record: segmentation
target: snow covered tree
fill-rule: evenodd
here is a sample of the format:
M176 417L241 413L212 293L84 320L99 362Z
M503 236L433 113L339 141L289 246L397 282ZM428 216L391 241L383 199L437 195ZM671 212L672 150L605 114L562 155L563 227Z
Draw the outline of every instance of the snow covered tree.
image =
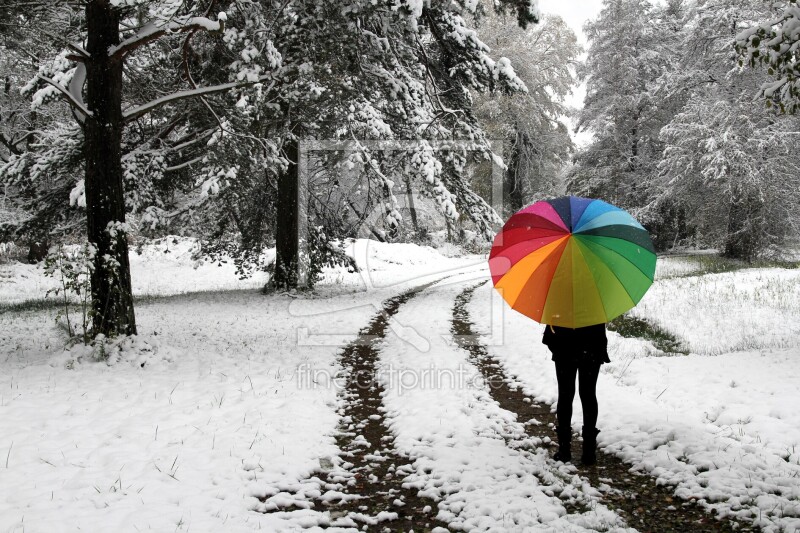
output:
M52 50L36 28L49 25L58 9L57 3L42 2L21 4L15 2L0 5L0 16L4 23L0 25L0 79L2 83L0 93L0 170L11 160L26 157L30 153L50 144L52 137L41 138L39 132L57 122L71 120L68 111L60 106L31 108L30 101L19 92L37 71L41 57L47 56ZM50 240L49 228L59 226L63 228L72 222L59 217L74 181L70 180L69 188L60 190L61 196L54 192L57 187L56 169L42 167L48 177L33 187L30 182L14 180L6 181L0 172L2 207L5 214L0 221L0 241L13 240L20 244L25 243L29 248L29 260L35 261L43 259L46 254ZM55 152L58 145L50 145L49 149Z
M746 21L747 28L736 35L736 47L743 59L742 64L746 63L750 67L760 64L767 67L767 72L774 80L761 85L760 92L767 100L768 105L773 105L782 112L796 113L800 108L800 3L796 0L769 3L772 10L763 18L754 23Z
M40 149L11 157L0 172L6 182L39 195L37 208L43 208L42 197L48 195L86 206L86 235L94 251L92 282L93 335L134 334L136 330L129 269L126 214L126 193L142 193L125 189L125 182L142 174L137 158L142 152L122 154L126 125L147 119L153 111L174 105L182 100L229 90L237 86L250 85L261 79L244 78L206 87L196 87L190 75L157 80L143 88L136 85L137 77L146 72L156 77L159 68L170 61L176 66L181 65L173 45L181 39L185 50L196 33L223 33L225 17L224 11L218 16L209 12L217 3L134 0L92 0L79 4L52 2L34 3L44 7L36 30L42 40L48 40L61 50L54 58L40 62L38 73L22 91L32 97L34 109L55 100L68 102L74 122L54 121L47 130L39 132ZM162 139L178 125L165 120L158 125L164 133L157 141ZM39 16L38 12L25 15L23 3L16 6L18 17ZM149 93L154 97L148 102L135 99ZM148 158L147 165L159 162L157 156ZM74 176L81 169L84 177L76 182ZM46 176L56 183L43 186ZM150 53L137 55L144 50Z
M761 84L758 73L750 70L740 72L732 42L741 25L766 16L770 6L735 0L722 1L702 0L691 6L685 33L680 81L689 97L685 105L660 134L665 146L655 200L652 204L656 211L665 205L681 206L690 224L696 227L702 244L719 247L726 256L749 260L781 243L787 234L796 232L796 218L789 207L800 200L800 166L795 153L798 120L790 117L780 117L764 107L752 104Z
M134 333L135 324L127 258L127 237L133 221L141 232L176 226L199 236L240 234L253 253L265 233L274 238L286 216L277 216L286 181L293 188L294 146L303 138L432 139L468 138L488 154L487 140L471 115L468 89L512 91L525 89L506 59L495 60L464 18L479 7L472 1L443 2L351 0L343 4L316 0L254 1L94 0L82 3L35 2L45 7L36 25L39 39L58 51L38 62L38 73L25 88L36 110L57 99L69 104L68 110L37 129L34 150L10 155L0 169L0 180L20 191L15 200L30 212L25 222L5 229L20 236L37 220L41 228L75 229L76 216L85 205L88 239L98 248L93 286L94 334ZM438 154L424 143L411 155L410 176L429 190L444 213L466 212L486 234L497 219L490 207L468 187L463 175L464 153ZM373 154L359 148L360 162L385 192L387 221L395 215L392 202L394 183L374 163ZM537 20L532 0L503 0L496 8L516 13L519 25ZM15 16L21 16L25 4L16 4ZM291 251L285 265L298 262Z
M347 160L370 178L374 190L382 192L371 199L381 203L388 233L394 232L401 218L397 208L395 184L419 188L429 193L445 216L454 219L462 212L487 235L498 218L486 202L469 188L464 170L468 149L436 150L427 141L465 139L473 142L476 150L488 155L490 145L472 113L470 90L508 92L526 89L506 58L494 59L465 16L475 16L481 5L474 2L423 2L350 0L347 7L311 0L288 2L276 20L273 41L282 54L282 70L264 99L244 102L244 113L272 115L272 124L258 135L277 140L284 153L276 188L278 206L289 205L297 195L296 143L304 139L335 139L352 141L354 154ZM272 284L278 287L294 287L299 261L296 244L293 240L295 216L293 208L279 214L275 231L277 255ZM360 140L421 140L414 150L391 155L378 153ZM535 8L530 2L498 2L496 8L516 12L518 24L535 20ZM402 175L392 175L389 168L402 168ZM241 190L236 181L230 181L230 190ZM252 246L265 240L253 239Z
M568 190L581 195L603 198L617 205L636 210L646 204L650 187L662 149L658 134L661 128L671 118L670 113L681 94L662 91L661 77L673 70L675 41L680 13L680 2L671 2L664 6L655 7L646 0L605 0L598 19L587 23L585 28L590 45L586 62L578 71L580 77L587 85L587 95L578 116L578 129L591 131L593 138L589 145L579 152L568 177Z
M480 23L479 30L495 52L509 58L529 90L524 93L476 96L476 114L487 133L496 139L504 139L507 149L505 156L508 164L504 182L504 206L513 212L543 196L551 196L555 187L558 174L574 150L568 129L563 119L568 113L564 100L576 83L573 71L581 50L575 35L560 17L548 16L538 25L524 29L510 27L502 15L492 15Z
M660 169L667 180L665 186L672 201L685 206L707 243L713 245L720 243L723 255L752 261L759 253L780 244L787 234L797 232L791 225L795 218L792 207L800 200L800 163L796 156L796 141L787 132L797 133L797 122L772 120L763 110L754 111L748 99L727 100L719 91L711 91L691 101L662 133L667 146Z

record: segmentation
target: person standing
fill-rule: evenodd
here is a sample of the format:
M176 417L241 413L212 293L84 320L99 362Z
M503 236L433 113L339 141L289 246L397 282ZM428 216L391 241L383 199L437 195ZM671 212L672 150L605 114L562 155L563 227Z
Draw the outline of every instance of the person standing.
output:
M605 323L575 329L546 325L542 341L550 349L555 366L558 385L557 424L558 450L553 458L558 461L567 462L571 461L571 450L572 430L571 426L572 408L575 393L576 375L578 379L578 390L583 410L584 421L582 430L583 444L581 463L588 466L596 463L596 439L599 431L596 427L598 415L598 403L596 395L596 385L601 365L610 362L607 351L607 341Z

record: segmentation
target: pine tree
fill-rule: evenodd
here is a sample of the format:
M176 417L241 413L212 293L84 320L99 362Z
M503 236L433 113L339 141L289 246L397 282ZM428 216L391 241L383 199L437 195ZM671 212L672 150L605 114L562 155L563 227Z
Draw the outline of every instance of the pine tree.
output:
M59 98L69 104L74 123L70 125L62 120L54 120L36 134L40 140L50 137L53 142L37 150L11 156L0 172L7 183L14 183L24 191L39 193L28 205L40 212L31 215L32 220L48 221L48 216L40 214L49 197L86 205L86 235L93 249L94 265L91 282L93 335L135 334L136 329L131 288L127 237L131 227L126 222L126 193L137 196L138 190L125 190L125 182L135 178L138 153L134 147L124 154L126 126L148 118L153 111L171 107L182 100L220 92L259 81L250 79L198 88L189 78L190 86L180 90L187 82L173 77L168 91L148 102L137 102L134 97L148 94L134 84L136 77L149 69L157 70L159 61L168 62L169 46L163 46L162 40L176 41L180 37L185 38L186 47L195 33L222 32L225 16L216 21L206 16L215 2L202 6L163 1L125 0L90 0L81 10L67 3L53 3L47 6L35 29L62 50L56 57L42 62L38 73L22 91L32 97L34 109ZM57 182L47 187L38 183L46 172L54 174ZM158 59L136 57L136 52L149 47ZM80 168L85 176L76 183L71 177ZM158 126L167 133L176 127L162 124ZM50 27L60 21L67 26ZM163 153L147 159L157 160Z
M23 88L37 110L54 101L68 102L70 112L53 117L36 130L36 149L11 155L0 169L0 179L20 191L14 199L29 212L24 222L7 226L5 233L20 236L37 226L47 231L82 232L74 221L85 205L89 240L99 249L93 282L94 334L134 333L135 323L127 262L127 237L134 226L142 234L169 227L228 244L237 235L236 247L251 257L258 257L265 237L275 237L284 217L275 218L281 194L277 183L294 169L293 146L305 138L382 139L470 139L487 155L488 143L471 112L469 90L524 91L524 87L507 60L495 60L462 15L478 8L474 2L424 2L351 0L344 4L311 0L246 2L141 0L91 0L81 9L69 3L54 2L36 24L40 39L61 51L38 64L38 74ZM423 142L411 157L410 179L427 188L447 217L464 211L488 235L498 216L469 188L463 170L465 153L436 153ZM372 163L375 155L359 147L361 164L387 193L387 221L396 216L392 204L394 182ZM497 8L515 13L521 26L536 20L536 9L530 0L503 0ZM297 262L291 251L287 265Z
M270 89L273 124L258 135L277 140L284 154L277 179L277 205L297 197L298 177L285 175L296 170L295 145L305 139L335 139L352 141L354 153L347 161L369 176L372 187L381 193L371 200L384 205L384 222L390 235L396 231L401 218L397 208L396 185L426 190L446 217L454 219L464 212L484 234L490 235L492 225L500 221L484 199L471 191L464 170L468 150L435 151L425 140L470 140L478 152L489 155L489 142L473 116L469 90L507 92L522 91L526 89L506 58L494 59L461 12L476 14L481 7L472 2L430 3L352 0L344 10L341 6L309 0L288 3L285 17L276 21L275 46L282 51L282 73ZM300 256L292 238L297 216L289 210L278 217L275 232L278 251L271 285L282 288L295 287ZM359 140L393 140L421 140L414 150L393 155L376 153ZM514 10L523 25L536 19L529 2L500 2L498 8ZM266 114L261 101L245 105L254 114ZM404 160L402 176L391 176L387 169L398 166L398 160ZM251 245L265 244L266 238L251 240ZM232 190L241 190L238 183L230 183ZM269 236L270 228L263 228L264 238Z

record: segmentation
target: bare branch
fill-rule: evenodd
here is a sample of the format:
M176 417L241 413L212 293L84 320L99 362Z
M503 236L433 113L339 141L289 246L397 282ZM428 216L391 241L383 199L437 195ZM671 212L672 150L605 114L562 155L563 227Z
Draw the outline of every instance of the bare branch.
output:
M9 140L2 134L0 134L0 143L4 145L12 154L16 155L20 155L23 153L19 149L15 148L18 143L12 143L14 142ZM2 153L0 153L0 157L2 157Z
M63 36L52 33L40 27L36 30L63 44L68 48L77 53L75 54L70 54L67 58L73 61L82 62L90 58L90 54L81 46L75 43L71 42Z
M167 172L176 171L182 169L202 161L205 156L200 156L176 165L165 168L163 172Z

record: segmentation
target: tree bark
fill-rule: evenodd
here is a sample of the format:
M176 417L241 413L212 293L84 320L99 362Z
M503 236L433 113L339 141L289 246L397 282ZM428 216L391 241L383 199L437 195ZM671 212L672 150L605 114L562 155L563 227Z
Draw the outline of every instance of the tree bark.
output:
M511 215L524 207L524 197L520 172L522 152L525 148L524 144L526 140L521 132L518 128L515 141L510 157L508 167L504 175L504 181L503 186L504 190L503 199L504 201L505 215Z
M388 217L391 213L390 207L392 191L390 189L388 184L384 182L382 186L385 209L385 215ZM400 229L398 225L389 225L388 228L384 218L384 226L386 229L386 240L390 242L397 239L400 234Z
M761 226L763 205L755 193L746 190L742 187L736 187L732 196L728 219L726 236L723 249L723 256L751 262L755 259L758 253L766 244Z
M411 218L414 235L417 239L421 237L420 233L420 229L417 216L412 185L410 177L406 177L405 181L406 183L406 191L407 203Z
M95 246L94 271L91 277L93 320L93 335L103 334L107 336L136 334L135 314L132 296L127 237L125 229L125 212L121 155L121 144L124 125L121 106L122 96L122 60L109 58L109 48L119 43L119 12L106 0L91 0L86 4L87 50L91 57L86 60L86 87L87 107L91 114L84 122L85 148L85 190L87 214L87 234L89 242Z
M298 146L296 140L287 140L284 145L284 152L289 162L287 169L278 178L277 218L276 231L276 253L275 266L271 284L273 288L284 289L298 288L299 247L298 230L298 194L299 190L298 167Z

